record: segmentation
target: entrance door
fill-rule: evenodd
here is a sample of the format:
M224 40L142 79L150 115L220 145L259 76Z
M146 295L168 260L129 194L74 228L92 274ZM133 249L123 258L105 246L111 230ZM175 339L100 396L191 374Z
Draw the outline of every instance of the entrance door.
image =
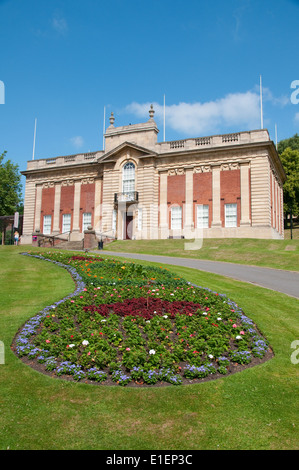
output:
M126 213L125 222L125 239L132 239L133 225L133 215L131 214Z

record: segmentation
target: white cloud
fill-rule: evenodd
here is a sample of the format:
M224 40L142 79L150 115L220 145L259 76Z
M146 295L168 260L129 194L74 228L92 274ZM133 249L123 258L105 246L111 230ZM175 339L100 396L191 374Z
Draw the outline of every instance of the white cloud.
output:
M60 34L64 34L67 32L68 28L68 26L66 21L62 16L56 15L52 18L51 23L52 27Z
M78 149L82 147L84 143L84 139L80 136L75 136L71 138L70 141L74 147Z
M259 127L260 119L260 98L258 93L249 91L244 93L233 93L229 94L223 98L213 101L203 103L199 102L191 103L183 103L165 106L166 126L171 129L185 134L194 136L214 133L219 131L223 132L223 128L235 127L239 129L251 129ZM127 111L139 117L143 117L148 116L148 111L151 103L146 103L142 104L134 102L127 106ZM155 118L162 121L164 110L163 105L154 102Z
M278 97L274 96L270 89L266 87L263 87L262 92L263 102L270 102L271 104L275 106L279 106L283 107L289 104L290 103L290 99L288 95L283 95ZM255 91L259 93L259 89L256 85L255 90Z

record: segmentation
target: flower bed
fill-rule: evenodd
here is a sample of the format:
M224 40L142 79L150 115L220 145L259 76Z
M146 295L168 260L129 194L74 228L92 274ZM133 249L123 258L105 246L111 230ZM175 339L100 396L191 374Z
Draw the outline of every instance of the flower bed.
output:
M32 366L53 376L91 383L148 386L166 384L181 385L223 376L262 361L272 355L268 343L261 335L254 324L239 307L225 296L191 284L179 277L172 275L168 270L88 256L72 256L68 254L53 251L38 255L27 255L51 261L68 270L76 281L76 289L72 294L45 309L26 323L17 336L13 346L17 355Z

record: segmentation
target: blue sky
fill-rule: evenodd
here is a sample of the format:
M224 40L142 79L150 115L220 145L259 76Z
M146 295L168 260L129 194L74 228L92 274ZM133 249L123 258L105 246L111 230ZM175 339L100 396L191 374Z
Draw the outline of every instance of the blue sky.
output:
M107 128L111 111L115 114L115 126L147 121L149 105L154 104L156 122L160 130L158 141L164 141L163 102L165 94L166 115L165 138L170 140L257 129L261 127L259 92L260 75L263 87L263 127L269 130L271 138L275 141L275 125L279 141L299 132L299 105L291 97L299 87L298 47L299 41L299 1L295 0L115 0L110 2L102 0L0 0L0 80L4 85L4 104L0 104L0 152L7 150L7 156L23 171L32 157L35 118L37 122L35 158L51 158L57 156L99 150L103 149L103 129L104 107ZM291 84L297 80L296 88L292 89Z

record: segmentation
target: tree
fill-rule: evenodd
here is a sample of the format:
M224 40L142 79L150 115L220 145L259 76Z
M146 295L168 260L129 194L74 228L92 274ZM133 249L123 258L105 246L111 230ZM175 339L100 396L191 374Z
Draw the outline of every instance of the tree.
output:
M293 150L299 150L299 135L296 133L293 137L286 139L283 140L278 143L278 152L280 156L284 151L285 149L289 147L290 148Z
M284 203L284 210L285 214L292 212L294 216L299 216L299 150L293 150L287 146L280 156L281 161L283 165L287 178L285 182L283 187Z
M10 160L4 161L7 152L5 150L0 156L0 216L8 215L12 215L21 208L22 197L21 199L22 193L21 176L19 172L19 168L17 164L13 164Z
M283 140L278 143L278 152L287 177L286 181L283 188L284 202L284 210L286 218L287 214L291 212L295 216L299 216L299 135L296 133L294 136Z

